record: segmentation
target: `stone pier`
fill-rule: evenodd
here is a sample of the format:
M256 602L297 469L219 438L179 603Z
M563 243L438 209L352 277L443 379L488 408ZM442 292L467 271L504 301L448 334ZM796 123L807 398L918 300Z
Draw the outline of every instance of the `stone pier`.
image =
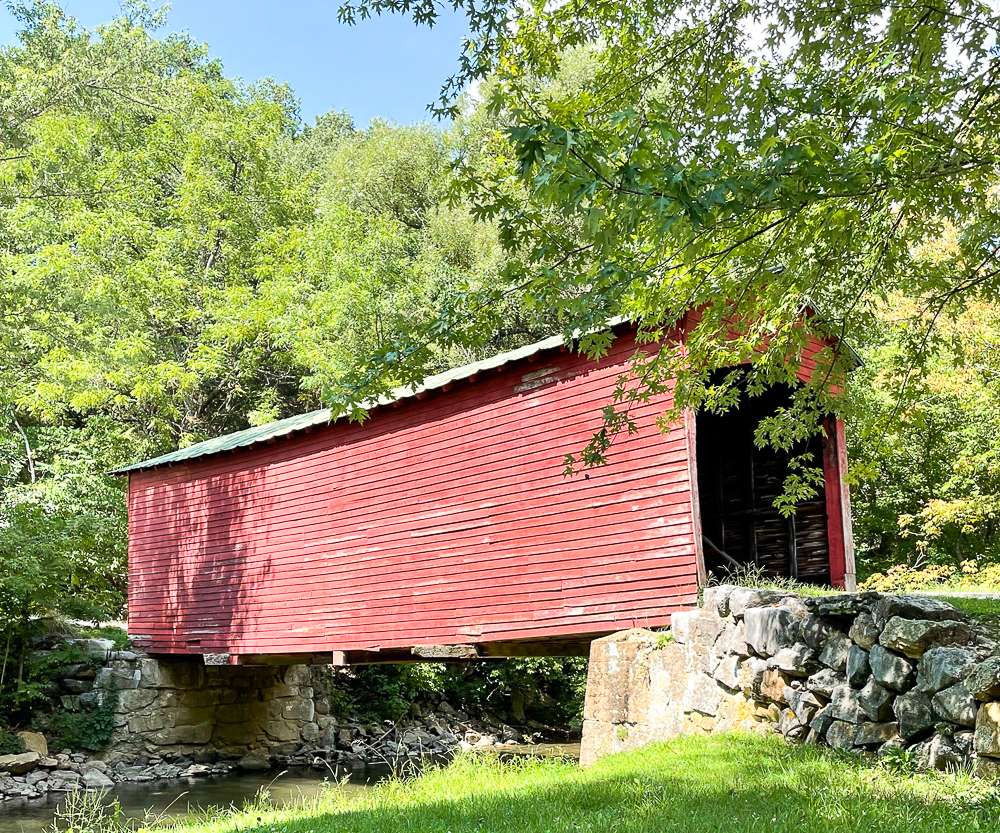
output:
M908 750L917 761L937 769L966 768L994 778L1000 771L1000 646L973 621L949 604L929 597L856 593L807 598L777 590L724 586L705 589L703 608L674 615L670 632L626 631L592 643L585 709L581 761L585 766L601 756L684 734L735 731L778 732L791 740L882 754L891 749Z

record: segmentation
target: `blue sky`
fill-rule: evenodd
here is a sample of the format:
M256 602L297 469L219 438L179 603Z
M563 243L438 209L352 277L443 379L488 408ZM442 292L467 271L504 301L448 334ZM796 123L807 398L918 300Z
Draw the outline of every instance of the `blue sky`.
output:
M337 23L338 0L183 0L171 1L167 31L186 31L197 40L208 43L213 57L221 58L228 76L254 80L270 76L290 84L301 102L303 119L308 120L331 109L347 109L361 128L376 116L406 123L429 118L425 106L435 99L443 81L455 71L463 37L468 31L464 18L447 10L433 29L415 26L410 20L391 15L359 22L354 28ZM120 7L118 0L63 0L63 7L89 29L116 16ZM4 5L0 11L0 44L15 43L17 24Z

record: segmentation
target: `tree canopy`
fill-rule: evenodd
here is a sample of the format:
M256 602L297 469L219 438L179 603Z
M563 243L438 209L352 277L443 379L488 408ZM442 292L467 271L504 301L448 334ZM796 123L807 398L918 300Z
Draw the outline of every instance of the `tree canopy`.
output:
M790 378L807 332L864 346L878 326L879 312L894 293L915 300L901 346L915 369L927 363L930 332L939 320L960 313L963 298L995 296L998 288L998 149L996 39L1000 16L990 4L957 0L930 4L791 1L780 5L722 0L660 0L656 2L504 3L493 0L453 0L468 15L473 34L435 109L439 113L461 113L460 90L473 81L502 135L507 164L484 166L471 155L457 160L457 190L475 203L477 215L497 223L508 258L503 283L470 304L476 310L515 293L527 305L553 310L566 331L589 330L613 314L638 318L653 338L691 306L704 310L702 322L689 339L691 361L649 363L635 370L639 388L677 383L676 409L730 404L738 383L753 389ZM828 372L800 391L785 418L762 425L762 437L784 448L817 428L818 416L832 409L848 414L852 402L841 395L844 351L831 351ZM393 11L432 25L439 10L432 0L349 0L339 8L342 21ZM462 340L468 332L453 324L430 337ZM931 256L932 243L948 233L952 243L943 256ZM721 385L711 370L744 364ZM607 414L610 425L622 427L624 405ZM414 373L420 376L420 352L412 350ZM802 318L807 303L822 314ZM469 310L460 318L477 326ZM598 336L585 346L601 349Z
M610 435L628 429L628 400L675 384L677 407L723 408L795 373L795 360L809 334L850 342L867 362L844 387L844 349L830 349L827 366L788 408L760 425L760 441L790 449L831 410L850 416L856 516L862 559L879 566L919 555L955 562L973 553L1000 559L993 533L999 498L996 393L998 199L994 11L976 3L909 6L695 2L519 5L460 0L476 35L437 107L453 114L451 123L404 126L378 121L362 129L337 109L303 125L292 90L271 80L237 83L192 38L161 35L162 16L136 8L90 33L48 2L19 6L21 40L0 52L0 619L24 623L45 612L117 616L125 604L125 486L105 472L136 459L326 404L343 404L552 333L583 333L582 348L598 352L608 343L598 326L615 314L636 318L654 339L692 306L704 312L683 361L638 362L605 412ZM387 10L433 19L433 3L372 1L342 8L345 18ZM608 448L599 441L575 455L571 465L599 463Z

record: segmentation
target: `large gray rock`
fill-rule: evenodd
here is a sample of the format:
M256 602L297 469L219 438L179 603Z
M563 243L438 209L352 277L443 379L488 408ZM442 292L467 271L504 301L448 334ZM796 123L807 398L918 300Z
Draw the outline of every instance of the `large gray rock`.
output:
M876 629L883 630L891 618L896 617L934 621L949 620L962 620L967 618L950 604L930 597L906 595L895 596L891 595L882 597L872 605L871 611Z
M945 771L952 771L961 769L966 763L965 755L962 750L952 737L939 733L934 735L928 743L926 753L927 757L926 765L934 769Z
M979 755L994 758L1000 758L1000 702L990 702L982 704L979 708L975 725L973 744L975 752Z
M913 690L896 698L893 708L899 724L900 734L908 740L918 737L931 729L937 721L930 699L924 693L917 690Z
M856 644L850 648L846 669L846 674L849 684L857 688L864 686L870 675L870 666L868 658L868 652Z
M854 723L859 723L865 720L865 715L860 705L857 692L848 685L844 684L837 687L832 693L830 704L830 714L834 719Z
M827 699L831 697L835 688L846 683L846 676L830 669L826 668L810 676L806 682L806 687L814 693Z
M20 731L17 734L23 745L26 752L35 752L44 757L48 755L48 746L45 738L41 733L30 731Z
M728 601L730 614L737 618L744 616L746 609L775 604L781 600L786 594L775 590L737 587L729 593Z
M830 634L836 631L836 628L814 615L810 615L803 619L800 624L802 640L811 648L817 651L822 651Z
M799 622L792 611L785 607L756 607L747 609L744 614L746 633L746 642L759 656L770 657L783 648L793 646L798 639L800 631Z
M845 671L852 644L849 638L839 631L832 631L828 636L819 658L821 663L837 671Z
M822 736L826 734L834 720L830 713L830 704L820 709L813 718L809 725L811 730Z
M714 677L718 682L730 689L735 690L740 688L740 676L739 672L740 662L739 658L735 655L731 655L722 660L715 672Z
M805 723L810 723L821 707L819 700L808 690L798 689L793 689L789 687L785 690L784 694L785 700L794 714L800 718Z
M958 725L972 727L975 723L978 703L972 696L967 687L962 683L958 683L935 694L932 699L932 705L935 712L941 719Z
M67 792L79 789L82 785L79 773L69 770L62 769L52 771L49 777L49 790L55 792Z
M730 622L726 624L715 642L714 652L717 657L725 657L731 655L743 657L750 656L746 645L745 632L745 623L741 620L737 623Z
M777 668L794 677L802 677L816 671L819 666L816 660L816 653L803 643L799 642L791 646L779 649L768 662L769 666Z
M911 686L914 674L915 664L906 658L892 652L880 645L874 645L869 653L869 659L872 675L879 684L895 691L904 691Z
M878 594L866 593L841 593L835 595L812 598L808 600L808 604L817 615L831 617L852 618L865 611L876 598Z
M878 628L876 628L873 617L868 613L860 613L852 624L849 634L851 640L866 651L871 649L871 647L877 643L880 633Z
M778 730L781 734L790 739L800 739L805 736L808 728L808 721L804 719L789 708L787 708L781 711L778 722Z
M82 782L87 789L107 789L114 786L114 781L103 773L95 769L89 769L83 773L81 778Z
M857 746L878 746L890 740L898 734L898 725L894 722L864 722L857 729L854 741Z
M258 751L254 751L246 754L237 762L237 767L244 771L265 771L270 769L270 762L269 758L265 753Z
M701 673L690 673L683 697L683 702L685 709L694 711L713 716L718 712L724 693L713 678Z
M728 616L730 612L729 600L731 595L737 588L733 585L726 585L713 586L706 587L703 592L703 607L713 611L719 616L724 618Z
M1000 697L1000 657L993 656L986 659L974 667L969 673L965 680L966 686L977 700L986 701Z
M42 757L38 752L33 751L29 751L20 754L0 756L0 773L8 773L12 775L21 775L35 769L39 764Z
M858 725L838 720L834 720L831 724L826 733L826 738L829 745L834 748L849 750L854 747Z
M935 647L928 650L919 661L917 673L917 687L929 695L951 686L966 677L976 663L976 654L972 649L960 647Z
M870 721L878 723L888 720L892 714L892 706L893 694L887 689L877 683L874 678L869 678L868 683L858 692L858 702L861 708Z
M918 659L931 647L956 645L968 642L973 634L968 623L952 620L942 620L938 621L906 619L898 616L889 619L880 636L879 641L882 646L899 652L911 658Z

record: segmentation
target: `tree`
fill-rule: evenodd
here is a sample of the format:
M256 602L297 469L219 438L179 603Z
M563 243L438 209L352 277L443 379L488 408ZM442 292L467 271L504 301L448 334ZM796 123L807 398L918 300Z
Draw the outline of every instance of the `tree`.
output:
M307 191L285 157L296 127L294 104L286 89L269 83L243 89L226 79L201 47L184 38L152 38L160 18L135 10L90 34L54 6L44 3L16 8L24 26L19 45L0 49L0 412L0 616L8 633L24 633L34 618L54 612L101 617L119 616L125 604L125 485L105 472L143 455L246 425L248 411L277 399L282 409L296 411L299 372L271 342L255 340L240 315L241 299L254 292L262 250L311 217Z
M855 533L867 555L866 566L869 571L925 560L958 568L967 559L996 564L1000 556L995 534L1000 513L1000 369L995 347L1000 340L1000 309L996 303L971 302L953 318L938 322L921 371L914 370L909 361L913 336L912 319L920 310L910 299L894 298L878 313L879 327L865 350L868 361L852 384L862 410L871 415L854 434L852 449L854 464L868 475L854 489ZM901 404L898 390L912 388Z
M458 113L458 93L468 82L486 80L483 103L501 126L510 163L484 167L464 157L456 164L463 188L480 217L496 221L511 260L501 285L443 316L444 324L428 330L423 339L460 342L480 327L475 312L515 293L527 305L555 311L566 333L591 330L613 314L638 318L648 338L658 337L691 306L704 311L683 361L641 360L606 418L612 431L625 429L629 398L672 383L677 396L668 423L685 407L729 407L740 384L752 393L769 384L791 380L807 333L859 342L892 292L914 299L916 313L907 362L918 367L929 343L926 333L971 293L990 298L998 290L998 128L995 38L1000 18L988 4L963 0L918 4L817 3L799 0L778 5L722 0L514 4L485 0L453 0L468 15L473 34L435 110ZM818 428L819 417L832 410L849 413L852 403L842 395L845 351L830 350L825 371L798 389L791 409L760 426L759 439L786 448ZM339 14L346 22L393 11L433 25L438 9L431 0L347 0ZM419 378L424 350L403 347L377 357L396 374ZM954 251L945 259L926 258L922 248L949 226L956 230ZM589 65L573 85L554 83L582 61ZM585 337L583 349L601 351L605 336ZM354 380L359 387L380 386L377 372ZM720 384L713 370L744 365ZM582 459L599 463L602 449L595 445ZM822 315L802 317L808 302Z

